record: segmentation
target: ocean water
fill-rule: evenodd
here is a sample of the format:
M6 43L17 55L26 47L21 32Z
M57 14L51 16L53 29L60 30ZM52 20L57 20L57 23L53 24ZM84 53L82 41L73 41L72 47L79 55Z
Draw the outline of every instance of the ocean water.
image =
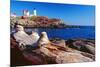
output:
M49 38L55 38L68 39L74 39L78 38L89 39L95 39L95 26L82 26L79 28L65 28L57 29L59 28L54 29L46 28L35 28L37 29L31 28L27 28L24 30L28 33L31 33L31 31L35 31L39 33L40 36L41 32L45 31L46 32L47 32Z

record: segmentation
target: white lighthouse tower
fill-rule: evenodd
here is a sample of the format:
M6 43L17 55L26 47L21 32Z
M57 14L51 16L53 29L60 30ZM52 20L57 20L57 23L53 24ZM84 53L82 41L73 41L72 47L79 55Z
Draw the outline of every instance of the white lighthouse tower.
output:
M34 7L33 14L35 16L37 16L37 12L35 8Z

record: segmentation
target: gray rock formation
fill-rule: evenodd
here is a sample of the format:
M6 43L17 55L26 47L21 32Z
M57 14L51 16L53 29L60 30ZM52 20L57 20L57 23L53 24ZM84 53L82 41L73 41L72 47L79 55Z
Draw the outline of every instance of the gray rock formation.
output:
M19 46L23 46L22 45L24 46L29 45L34 46L34 42L35 43L38 41L39 37L39 36L36 32L31 34L32 35L29 35L25 32L23 27L19 25L17 25L16 30L17 32L13 34L15 35L13 35L16 40L19 44Z
M95 47L92 46L87 44L87 45L84 46L93 54L95 54Z
M95 54L95 44L92 42L91 41L88 41L88 40L86 41L86 40L82 40L82 39L81 40L71 40L71 42L70 43L68 43L69 41L66 43L68 47L69 46L70 48L76 49L76 50L83 51L83 52L87 52L87 53ZM67 43L68 43L68 44Z
M46 32L42 32L40 37L38 41L38 45L41 46L49 44L50 42Z

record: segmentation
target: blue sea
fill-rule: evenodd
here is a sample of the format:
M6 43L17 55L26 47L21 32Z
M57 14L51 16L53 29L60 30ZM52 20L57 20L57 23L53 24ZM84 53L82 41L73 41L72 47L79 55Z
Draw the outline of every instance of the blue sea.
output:
M55 28L57 29L53 28L55 29L47 28L35 28L37 29L31 28L26 28L25 31L29 33L32 31L35 31L39 33L40 36L41 32L45 31L46 32L47 32L49 38L55 38L68 39L75 39L79 38L86 39L95 39L95 26L82 26L78 28L60 28L62 29Z

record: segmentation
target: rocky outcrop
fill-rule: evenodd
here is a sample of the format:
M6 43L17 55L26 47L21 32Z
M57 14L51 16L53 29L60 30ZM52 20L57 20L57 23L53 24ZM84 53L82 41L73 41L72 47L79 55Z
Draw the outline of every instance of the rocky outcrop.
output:
M55 45L56 45L60 47L66 47L66 45L65 40L57 38L52 39L50 40L54 46Z
M46 44L50 44L50 42L46 32L42 32L40 37L38 41L38 46L41 46L39 47L46 45Z
M48 42L50 43L46 42L43 46L40 46L40 52L42 52L42 53L50 58L53 58L56 63L71 63L82 62L86 62L93 61L93 59L87 56L80 54L83 52L73 49L72 47L72 49L68 47L64 47L66 46L62 47L58 45L53 44L55 43ZM45 38L46 37L41 37L41 39L44 38L48 40L47 35L48 34L43 35L47 37ZM40 44L42 44L42 43L40 39ZM59 43L57 44L62 44L60 43ZM61 49L58 48L63 48Z
M93 40L88 41L90 40L78 39L76 40L68 40L66 41L66 45L70 47L70 48L77 49L77 50L85 52L90 53L94 55L95 55L95 42L93 42Z
M87 62L91 62L95 60L95 48L94 44L95 44L94 42L90 40L89 42L89 40L75 39L65 40L67 41L60 39L53 39L49 40L49 39L46 32L42 32L40 36L39 38L39 36L36 32L32 32L31 36L30 34L29 36L24 30L22 26L18 25L16 29L17 31L18 32L14 33L13 40L11 37L11 49L13 49L13 51L11 52L13 52L12 56L14 56L15 54L16 57L11 58L14 59L17 57L18 58L22 58L24 57L24 60L28 60L24 62L27 62L25 65L27 65L28 62L32 65L39 64L52 64L67 63ZM26 48L22 49L23 48L19 48L20 43L22 45L23 43L25 47L26 45ZM31 48L33 49L27 48L27 44L29 48L31 46L33 47ZM36 46L32 46L33 45L36 43L37 44ZM22 57L20 57L19 53L20 51L21 56ZM18 61L14 63L16 65ZM23 59L19 60L22 61ZM18 64L21 65L21 63Z
M40 50L42 53L51 58L56 58L53 60L57 63L70 63L83 62L87 62L92 61L94 60L90 58L82 55L82 54L79 53L69 52L56 49L55 50L53 46L53 48L48 48L50 47L46 48L48 47L41 47Z
M15 39L19 44L18 46L23 48L24 46L28 45L35 46L35 42L36 44L39 38L39 36L35 31L33 34L33 31L31 35L29 35L25 32L23 27L21 25L17 25L16 27L16 31L13 35Z
M15 24L16 23L20 24L26 27L48 27L52 28L57 27L63 27L64 25L64 23L59 19L54 18L50 19L48 17L40 16L34 16L26 18L21 17L13 18L10 19L12 28Z

